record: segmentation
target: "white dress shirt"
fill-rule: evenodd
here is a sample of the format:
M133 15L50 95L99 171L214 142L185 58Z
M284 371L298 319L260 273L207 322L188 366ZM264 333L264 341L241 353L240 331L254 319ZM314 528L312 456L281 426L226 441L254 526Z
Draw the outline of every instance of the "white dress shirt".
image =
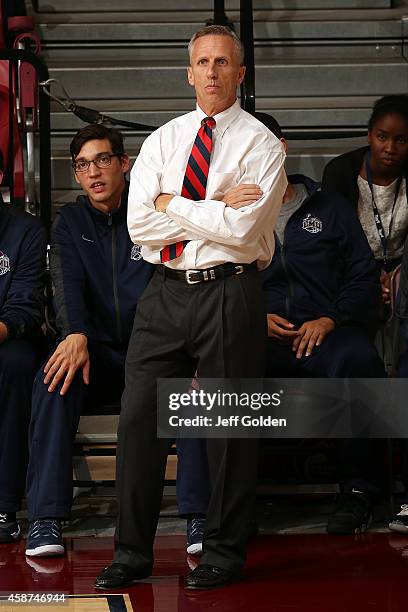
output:
M260 122L242 109L237 100L230 108L214 116L216 126L213 131L213 144L205 200L195 201L180 196L187 163L197 132L205 115L198 105L195 111L174 119L158 129L146 139L131 172L128 209L128 228L132 242L142 245L142 257L155 265L160 263L160 250L166 245L185 240L189 240L181 256L164 264L169 267L180 270L209 268L226 262L241 263L257 262L260 269L266 267L272 258L274 247L273 231L287 183L283 167L285 155L282 143ZM264 195L254 204L236 210L213 198L221 197L228 189L243 183L251 183L259 185ZM160 193L175 194L164 213L155 211L154 202Z

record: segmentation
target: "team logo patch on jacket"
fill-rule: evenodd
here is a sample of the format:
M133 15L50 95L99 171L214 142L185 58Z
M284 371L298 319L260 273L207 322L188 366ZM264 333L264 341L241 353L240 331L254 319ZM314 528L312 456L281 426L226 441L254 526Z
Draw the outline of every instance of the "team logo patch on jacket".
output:
M10 271L10 261L8 256L4 253L0 251L0 275L4 275Z
M142 259L141 252L141 245L134 244L131 251L131 259L137 261L141 260Z
M310 233L314 234L322 231L322 222L319 218L311 216L311 213L308 213L306 217L303 219L302 224L302 228Z

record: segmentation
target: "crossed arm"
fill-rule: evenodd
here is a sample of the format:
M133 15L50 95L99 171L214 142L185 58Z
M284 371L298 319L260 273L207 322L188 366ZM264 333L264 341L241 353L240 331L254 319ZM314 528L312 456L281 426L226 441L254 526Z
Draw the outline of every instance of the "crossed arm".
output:
M255 238L271 211L277 212L287 185L286 176L283 169L284 155L283 147L266 134L253 143L245 156L245 164L241 164L239 182L247 184L258 183L263 192L260 198L246 198L246 203L238 207L244 209L238 211L234 201L224 202L225 188L224 184L224 194L220 196L219 184L215 192L217 196L210 195L209 199L198 201L191 207L191 200L178 195L180 175L173 177L171 170L171 161L164 167L162 152L161 133L158 129L146 139L131 172L131 179L129 192L128 225L129 233L133 242L157 251L167 245L186 240L208 240L222 244L242 246Z
M236 209L253 204L264 194L258 185L252 184L242 184L227 191L220 200L228 207ZM160 194L156 199L154 204L157 212L166 212L167 207L173 198L175 196L168 194Z

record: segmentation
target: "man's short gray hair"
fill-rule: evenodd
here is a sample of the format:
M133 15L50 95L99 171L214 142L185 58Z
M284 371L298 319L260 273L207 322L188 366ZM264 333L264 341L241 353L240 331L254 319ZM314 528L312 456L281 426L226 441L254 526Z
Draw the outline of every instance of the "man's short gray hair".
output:
M189 43L188 48L189 55L191 63L192 50L196 40L202 37L211 35L220 36L227 36L231 38L234 44L237 56L239 59L240 65L244 65L244 56L245 56L243 44L234 31L225 26L217 25L212 25L203 28L197 31L192 37Z

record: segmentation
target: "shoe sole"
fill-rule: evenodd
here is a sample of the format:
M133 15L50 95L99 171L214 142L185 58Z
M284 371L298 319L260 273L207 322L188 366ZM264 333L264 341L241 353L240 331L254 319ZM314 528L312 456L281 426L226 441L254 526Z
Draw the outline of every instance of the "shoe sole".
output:
M49 557L56 556L63 556L65 552L64 546L60 545L42 545L44 546L39 546L33 549L26 549L25 553L26 556L35 557L35 556L42 557L51 556Z
M408 535L408 527L398 522L390 522L388 526L390 530L399 533L403 534Z
M186 584L184 585L184 589L187 590L206 591L212 589L222 588L231 584L238 581L240 579L234 576L229 579L219 584L206 586L190 586Z
M186 552L191 555L201 555L202 553L202 543L195 543L197 544L192 544L187 547Z

